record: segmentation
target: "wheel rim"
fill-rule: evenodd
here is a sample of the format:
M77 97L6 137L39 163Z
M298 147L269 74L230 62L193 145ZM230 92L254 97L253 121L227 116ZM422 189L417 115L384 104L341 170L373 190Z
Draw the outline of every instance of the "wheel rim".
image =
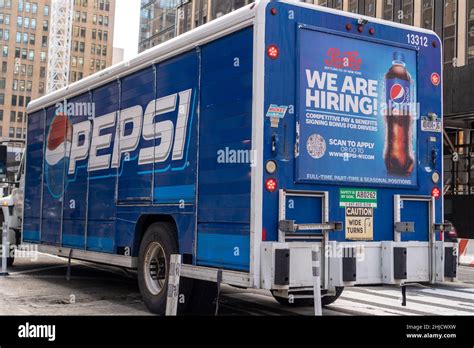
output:
M167 274L167 270L166 255L163 248L160 243L156 242L152 242L147 249L145 259L143 272L146 284L148 289L152 295L157 295L163 291L166 281Z

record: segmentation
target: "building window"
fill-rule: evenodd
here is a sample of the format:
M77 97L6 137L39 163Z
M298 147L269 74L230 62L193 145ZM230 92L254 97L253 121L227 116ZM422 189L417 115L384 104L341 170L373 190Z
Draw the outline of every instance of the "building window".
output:
M6 83L6 79L4 78L0 78L0 89L5 89Z
M402 0L402 9L399 17L401 17L401 18L400 22L404 24L411 25L413 25L414 21L413 14L414 16L414 1L412 0Z
M413 25L414 4L413 0L401 0L397 2L393 0L383 0L382 6L383 18L384 19L404 24ZM397 4L397 6L394 5Z
M14 127L10 127L9 130L9 137L12 138L14 137L15 128Z
M44 20L43 23L43 31L48 31L49 27L49 23L48 20Z
M319 2L319 5L331 8L342 10L343 8L343 1L341 0L324 0Z
M367 16L376 17L376 0L365 0L364 3L364 12L363 14Z
M10 118L10 122L16 122L16 111L11 111Z
M6 94L0 93L0 105L4 105L5 95Z
M443 27L444 59L444 63L449 66L454 64L456 55L457 47L456 37L457 25L457 0L444 0L444 14Z
M49 6L47 5L45 5L43 11L44 16L49 16Z
M358 3L360 1L356 0L349 0L349 12L356 13L358 13L359 12Z
M192 22L191 23L192 11L192 2L188 2L181 5L178 9L178 33L181 34L191 30ZM213 2L212 13L213 18L218 18L215 16L220 16L224 14L220 12L216 12L216 8L221 4L228 3L228 1L223 1Z
M0 110L0 121L3 121L4 110ZM1 137L1 133L0 135Z

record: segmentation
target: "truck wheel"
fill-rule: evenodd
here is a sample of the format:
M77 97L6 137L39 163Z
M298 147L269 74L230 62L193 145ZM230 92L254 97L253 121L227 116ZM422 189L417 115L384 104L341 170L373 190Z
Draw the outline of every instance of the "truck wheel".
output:
M295 299L291 302L286 298L278 296L272 291L273 296L280 304L291 307L305 307L314 306L314 300L311 298L305 298ZM341 295L345 287L336 287L336 294L333 296L323 296L321 300L322 306L326 306L335 302Z
M166 307L168 283L168 279L170 263L170 255L179 253L178 243L176 239L176 230L171 224L165 223L154 223L148 228L140 245L138 264L138 281L140 290L143 300L150 311L156 314L163 315L166 311ZM188 284L187 280L181 277L181 283L180 290Z
M326 306L331 304L335 302L342 294L344 289L344 287L336 287L336 294L332 296L326 296L322 297L322 306Z
M1 246L3 242L2 233L2 227L4 220L5 222L4 216L2 212L0 212L0 244ZM12 257L7 257L7 267L12 267L14 263L14 256ZM0 258L0 269L1 267L1 263L2 261L0 256ZM10 252L9 250L8 253Z

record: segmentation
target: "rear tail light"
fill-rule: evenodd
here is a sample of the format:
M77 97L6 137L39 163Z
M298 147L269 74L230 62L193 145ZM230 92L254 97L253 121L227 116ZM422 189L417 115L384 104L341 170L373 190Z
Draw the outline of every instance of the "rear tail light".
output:
M268 53L269 58L274 60L278 58L279 56L279 48L275 45L270 45L267 50L267 55Z
M275 179L271 178L270 178L266 180L265 184L266 190L270 192L274 192L277 188L277 183Z

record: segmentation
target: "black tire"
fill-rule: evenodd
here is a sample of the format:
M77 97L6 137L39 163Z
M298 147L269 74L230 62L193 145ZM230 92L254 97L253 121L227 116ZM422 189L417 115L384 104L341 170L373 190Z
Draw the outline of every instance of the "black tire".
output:
M292 307L305 307L314 306L314 298L309 298L295 299L291 302L286 298L277 296L272 290L272 295L277 301L279 303L285 306ZM335 302L341 295L345 287L336 287L336 294L332 296L323 296L321 300L322 306L326 306L331 304Z
M322 297L322 306L327 306L333 303L342 295L344 288L345 287L336 287L336 294L332 296L326 296Z
M4 217L3 212L0 211L0 245L2 245L3 241L1 229L4 221L5 221ZM12 267L14 263L15 258L14 257L7 257L7 267ZM0 269L1 267L1 262L2 262L0 257ZM10 251L7 252L10 253Z
M138 282L142 298L149 310L153 313L161 315L165 314L167 297L169 266L170 268L170 255L179 253L176 229L172 224L166 223L155 223L148 227L140 246L138 264ZM180 296L184 295L185 300L189 295L189 291L191 282L185 278L180 278ZM184 305L179 305L177 310L181 313L184 309ZM156 257L153 257L155 249L157 252Z

